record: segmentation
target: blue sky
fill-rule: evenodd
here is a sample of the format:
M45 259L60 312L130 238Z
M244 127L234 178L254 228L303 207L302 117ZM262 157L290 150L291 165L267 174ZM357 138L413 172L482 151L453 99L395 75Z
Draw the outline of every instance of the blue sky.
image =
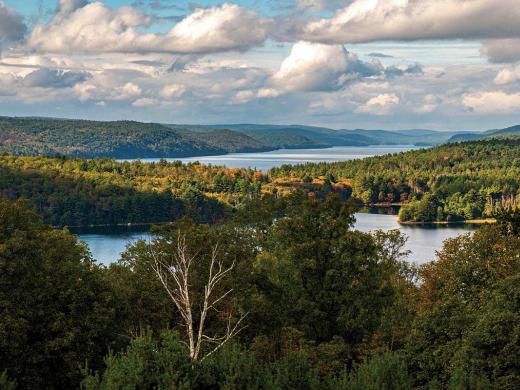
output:
M390 0L327 0L241 1L115 0L94 1L82 0L0 0L0 115L35 115L99 119L130 119L179 123L301 123L342 128L389 128L479 129L496 128L520 123L520 13L515 0L441 0L442 6L426 1Z

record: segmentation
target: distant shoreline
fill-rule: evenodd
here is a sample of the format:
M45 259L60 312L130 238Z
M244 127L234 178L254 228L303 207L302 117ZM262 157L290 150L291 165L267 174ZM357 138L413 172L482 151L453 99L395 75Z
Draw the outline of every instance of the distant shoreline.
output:
M473 224L491 224L496 223L496 220L492 218L485 218L483 219L475 219L456 221L433 221L427 222L407 221L403 222L397 221L402 225L440 225Z

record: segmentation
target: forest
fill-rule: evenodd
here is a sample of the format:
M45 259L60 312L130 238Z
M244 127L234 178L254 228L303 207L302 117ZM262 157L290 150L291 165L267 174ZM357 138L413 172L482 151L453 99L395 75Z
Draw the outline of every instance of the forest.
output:
M82 226L172 222L185 215L199 222L214 222L233 213L247 200L267 194L283 197L298 192L322 198L329 193L338 193L344 200L351 199L357 205L400 205L399 219L403 223L457 222L492 217L497 210L506 207L516 207L520 198L520 138L475 141L443 145L438 147L344 162L295 165L286 165L263 172L247 169L235 169L191 163L160 161L156 163L120 162L110 159L88 159L64 157L29 157L0 155L0 194L12 200L23 198L30 200L46 223L56 226Z
M505 210L497 216L497 224L481 227L473 236L465 235L446 241L436 260L419 267L406 263L405 240L398 231L363 233L352 229L354 205L333 192L321 199L300 193L284 197L267 195L246 201L240 211L215 224L199 224L183 217L174 224L155 228L154 240L137 242L124 253L120 261L107 267L96 264L85 246L65 230L54 229L44 224L28 201L0 199L0 386L4 389L378 389L517 389L520 382L520 211Z
M0 389L349 389L516 389L520 383L520 212L518 206L520 163L520 139L495 139L445 145L429 149L339 163L284 166L264 172L165 161L150 163L64 157L0 156ZM361 204L401 203L401 221L430 221L493 217L497 222L446 241L433 262L418 266L407 262L406 238L398 231L364 233L354 230L355 214ZM95 263L86 246L62 226L123 223L152 223L153 239L132 244L117 263L106 266Z
M213 132L192 132L183 127L174 129L160 124L129 121L119 121L107 122L65 119L0 117L0 152L15 155L50 156L58 154L73 157L84 157L88 158L109 157L119 159L177 157L226 154L232 152L255 152L271 150L271 148L244 134L223 129Z
M262 173L247 169L230 169L206 166L196 163L184 165L179 162L168 163L162 160L157 163L120 162L110 159L78 159L62 157L17 157L0 155L0 194L12 200L23 198L31 201L46 223L57 226L111 225L133 223L150 223L171 222L182 216L187 216L199 222L213 222L229 213L234 205L247 198L253 197L260 193L262 184L268 179Z
M351 161L332 163L312 163L294 166L286 165L270 170L270 177L274 180L289 182L309 182L318 177L325 178L331 183L346 183L351 189L351 195L359 204L396 204L403 205L399 215L401 222L460 221L491 217L497 208L516 206L520 199L520 138L496 139L448 144L428 149L424 149Z
M96 158L107 157L120 159L173 158L212 155L241 152L262 152L282 148L324 148L336 146L403 145L425 145L430 146L449 141L451 137L478 137L478 134L453 131L411 130L394 131L380 130L335 130L327 128L295 125L285 126L237 124L225 125L181 125L137 122L133 121L100 121L54 118L26 117L0 117L0 152L13 155L50 156L58 154L70 157Z

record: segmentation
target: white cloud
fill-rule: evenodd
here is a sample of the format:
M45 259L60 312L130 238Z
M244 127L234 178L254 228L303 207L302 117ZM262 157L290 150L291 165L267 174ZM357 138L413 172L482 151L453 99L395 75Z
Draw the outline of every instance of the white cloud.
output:
M241 104L246 103L254 99L256 95L253 91L249 90L241 90L243 91L238 91L233 98L233 102L237 104Z
M383 40L453 39L487 39L520 37L520 9L518 0L356 0L350 5L339 11L330 19L323 19L311 22L304 26L302 33L303 39L331 43L356 43Z
M349 52L341 45L329 45L302 41L294 45L289 56L284 60L278 72L275 73L271 80L274 85L289 91L330 91L339 89L345 85L348 81L357 79L361 77L370 77L381 73L384 69L379 62L366 63L362 61L353 53Z
M362 106L357 109L358 112L362 112L367 113L378 115L385 115L389 113L396 106L400 104L400 98L395 94L380 94L370 99Z
M476 112L485 113L502 113L507 112L520 111L520 93L509 94L502 91L490 91L486 92L480 92L463 95L463 104L467 107Z
M243 50L262 43L266 38L270 21L249 10L237 5L229 4L203 9L198 9L176 24L169 32L163 34L145 33L139 29L151 25L152 19L142 11L131 7L123 7L115 9L108 8L100 2L89 3L68 0L63 2L60 12L47 24L35 26L28 41L28 47L46 52L61 52L66 53L77 52L92 53L107 52L144 53L148 52L179 53L205 53L232 50Z
M442 99L438 96L431 94L427 94L424 98L422 106L417 109L417 112L425 114L427 113L431 113L437 110L439 106L442 102Z
M140 98L132 103L132 106L140 108L143 107L157 106L161 104L159 100L148 98Z
M520 81L520 65L519 65L501 70L497 75L495 79L495 83L499 85L509 84L515 82Z
M487 56L491 62L497 63L512 62L520 61L520 38L515 39L514 38L510 39L503 39L491 40L484 42L483 47L482 45L481 53Z
M88 100L98 101L105 100L124 102L128 102L133 101L141 97L143 92L141 87L133 82L127 82L123 84L119 84L120 80L110 80L108 76L101 74L96 76L89 81L74 85L74 91L80 101L84 102Z
M257 93L257 97L262 98L272 98L277 97L281 95L281 92L273 88L260 88Z
M117 94L115 96L115 100L125 100L141 95L142 91L140 87L132 82L128 82L123 86L119 88L116 89Z
M181 84L169 84L171 85L167 85L161 89L160 94L162 97L167 98L181 97L186 91L187 90L185 86Z
M20 41L23 37L26 31L26 27L21 16L8 6L1 0L0 1L0 46L4 42L8 43L13 42Z

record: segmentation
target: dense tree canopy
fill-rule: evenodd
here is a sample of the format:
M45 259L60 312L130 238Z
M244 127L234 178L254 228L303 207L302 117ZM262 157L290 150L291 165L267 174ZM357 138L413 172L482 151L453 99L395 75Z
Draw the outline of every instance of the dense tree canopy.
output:
M0 194L11 199L25 198L31 201L45 222L57 226L80 226L103 224L171 222L184 215L201 222L212 222L224 216L226 211L236 203L259 193L265 177L261 173L245 169L227 169L219 167L206 167L196 163L184 165L179 162L168 163L164 160L158 163L146 164L139 162L118 162L108 159L93 160L39 157L20 157L0 156Z
M16 155L53 155L58 154L74 157L151 158L196 156L222 154L233 152L249 152L271 150L268 146L244 134L223 129L214 132L210 131L197 132L189 131L184 127L172 128L161 124L130 121L101 122L97 121L42 118L22 118L0 117L0 152Z
M520 194L520 138L496 139L445 145L434 148L344 162L330 163L316 163L293 166L286 165L271 170L270 175L275 179L300 179L333 176L336 180L348 183L352 189L352 196L361 203L369 204L384 203L400 203L405 204L400 215L402 221L430 222L440 220L460 220L473 219L492 215L497 207L516 205Z
M43 225L27 202L0 201L0 373L0 384L7 388L77 388L81 381L84 389L154 388L365 389L517 388L520 381L519 358L519 308L520 242L517 212L502 213L496 225L481 228L473 235L464 235L447 241L435 261L416 269L404 262L403 237L397 232L361 233L352 229L353 207L334 193L322 198L299 194L282 198L270 196L252 200L232 218L213 225L201 225L185 219L156 229L156 238L150 242L139 241L125 253L121 261L106 268L95 265L82 245L66 232ZM223 264L235 264L228 278L223 280L222 291L233 291L225 295L218 310L208 315L208 334L223 334L229 317L247 313L244 329L227 344L203 361L192 361L186 347L186 329L179 320L179 314L154 273L153 258L172 255L179 233L189 238L189 252L200 260L194 268L189 291L196 308L205 293L204 286L215 245Z
M110 286L103 282L102 272L91 260L85 247L65 231L54 230L44 224L25 202L10 203L0 199L0 372L6 372L7 377L14 378L21 388L72 388L80 376L79 367L87 360L98 363L100 359L116 341L119 328L117 324L117 312L114 308L114 295Z

